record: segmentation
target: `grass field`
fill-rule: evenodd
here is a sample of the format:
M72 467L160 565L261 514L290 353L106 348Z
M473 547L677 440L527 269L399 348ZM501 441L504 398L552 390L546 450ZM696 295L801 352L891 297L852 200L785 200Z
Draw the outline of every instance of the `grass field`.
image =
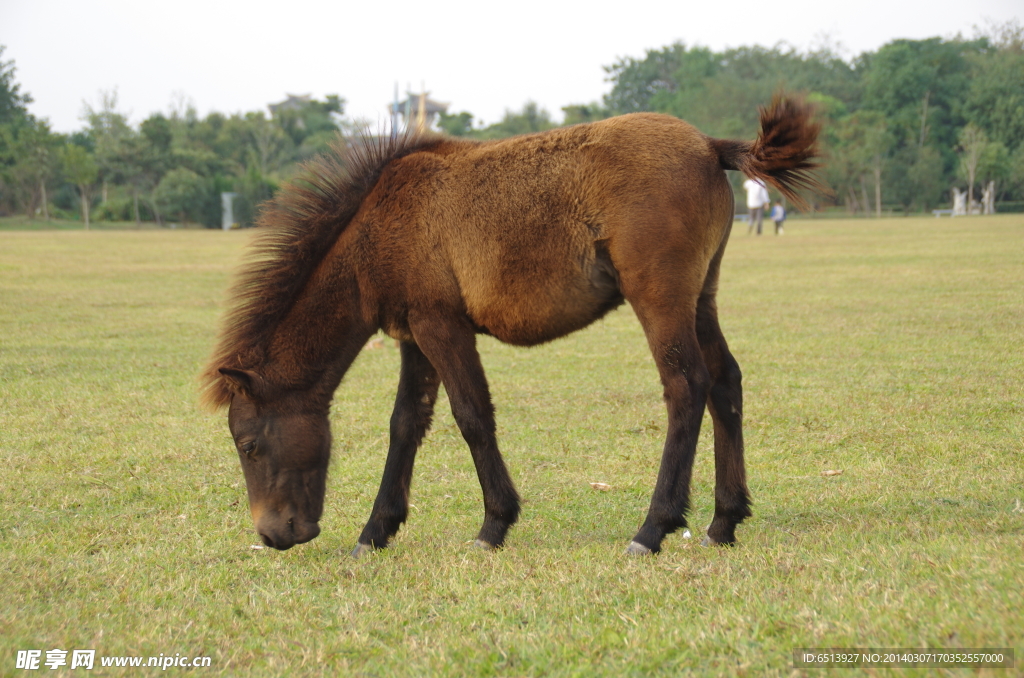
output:
M528 351L480 340L498 412L500 444L525 503L505 549L489 554L468 546L482 519L482 502L469 454L443 398L414 475L411 517L390 550L356 562L347 557L370 510L384 462L388 419L399 371L393 341L363 353L338 391L332 414L335 443L322 535L285 553L256 548L242 477L223 416L198 412L194 377L211 348L228 278L249 231L0 231L0 675L32 675L14 667L19 649L95 649L97 676L139 672L100 668L100 656L208 655L212 664L195 675L525 676L854 675L850 670L793 669L792 650L803 647L1016 648L1016 668L981 670L980 675L1024 674L1024 216L794 222L783 237L734 235L726 256L720 299L722 324L744 372L748 472L756 515L738 529L738 547L706 549L696 543L711 517L713 465L707 419L695 469L691 539L670 535L659 557L627 558L622 552L643 518L659 462L665 417L655 370L634 315L626 306L583 333ZM967 670L871 669L871 675L967 675Z
M46 231L85 230L82 222L77 220L52 218L48 220L40 218L28 218L23 215L0 217L0 231ZM132 230L153 230L159 228L154 222L144 222L138 226L133 222L93 221L90 226L90 230L109 231ZM189 228L199 228L198 224L190 224ZM166 230L172 230L168 226Z

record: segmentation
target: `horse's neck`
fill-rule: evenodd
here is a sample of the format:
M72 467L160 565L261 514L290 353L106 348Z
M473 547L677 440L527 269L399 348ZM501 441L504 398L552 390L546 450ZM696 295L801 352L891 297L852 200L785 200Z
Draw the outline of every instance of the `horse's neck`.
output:
M305 386L322 392L328 400L345 373L375 329L361 318L358 291L354 276L330 275L318 272L310 281L292 308L279 325L269 343L267 357L275 381L283 385Z

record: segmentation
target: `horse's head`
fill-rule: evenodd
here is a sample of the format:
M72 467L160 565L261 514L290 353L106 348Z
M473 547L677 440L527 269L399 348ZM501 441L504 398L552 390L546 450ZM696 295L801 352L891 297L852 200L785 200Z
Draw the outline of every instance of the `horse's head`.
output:
M220 369L221 373L231 386L232 394L228 417L230 429L239 455L247 486L250 509L258 533L265 545L282 550L312 540L321 532L318 523L322 513L331 441L331 436L326 412L311 406L293 395L275 397L267 393L258 374L244 370Z

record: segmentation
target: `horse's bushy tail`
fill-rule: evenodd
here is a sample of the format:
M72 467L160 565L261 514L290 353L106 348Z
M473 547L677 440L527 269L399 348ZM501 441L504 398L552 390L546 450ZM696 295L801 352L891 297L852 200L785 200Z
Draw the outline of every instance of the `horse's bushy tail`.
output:
M760 109L761 130L755 142L713 139L711 143L719 155L720 164L724 169L738 170L753 178L761 179L776 188L798 206L806 206L806 202L797 192L800 188L824 193L827 189L812 172L821 165L813 160L819 153L817 139L821 125L813 120L815 107L802 99L789 98L776 93L769 107Z

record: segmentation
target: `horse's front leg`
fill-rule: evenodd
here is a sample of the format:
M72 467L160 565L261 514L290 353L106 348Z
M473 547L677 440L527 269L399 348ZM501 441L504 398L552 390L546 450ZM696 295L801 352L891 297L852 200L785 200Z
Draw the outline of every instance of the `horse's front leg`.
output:
M418 344L437 370L445 386L456 422L471 451L484 498L485 518L475 544L484 548L496 548L503 544L507 531L517 520L520 504L518 495L499 451L496 439L494 412L485 375L476 347L475 331L466 319L456 314L439 311L409 316L410 327Z
M385 548L407 517L409 492L416 452L424 436L429 429L440 382L437 371L415 343L402 342L401 347L402 364L400 379L390 426L390 446L380 487L371 515L352 554L355 558L375 548Z

